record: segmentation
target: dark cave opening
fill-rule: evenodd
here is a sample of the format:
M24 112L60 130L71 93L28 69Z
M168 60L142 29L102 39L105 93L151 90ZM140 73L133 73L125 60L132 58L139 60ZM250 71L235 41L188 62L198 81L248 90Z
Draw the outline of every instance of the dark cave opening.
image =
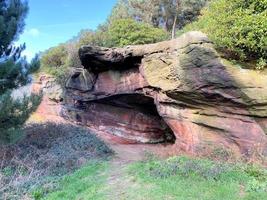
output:
M161 134L161 137L165 139L158 143L171 143L171 144L175 143L176 138L173 132L169 126L168 126L164 120L159 114L157 110L157 108L152 97L149 97L142 94L119 94L121 95L116 95L93 101L95 102L93 103L101 104L115 108L118 108L124 112L127 113L135 112L137 116L138 115L141 116L143 120L141 121L144 123L151 124L146 121L153 121L152 126L147 128L153 135L157 130L157 134ZM116 113L116 110L112 111ZM83 106L85 105L80 105Z

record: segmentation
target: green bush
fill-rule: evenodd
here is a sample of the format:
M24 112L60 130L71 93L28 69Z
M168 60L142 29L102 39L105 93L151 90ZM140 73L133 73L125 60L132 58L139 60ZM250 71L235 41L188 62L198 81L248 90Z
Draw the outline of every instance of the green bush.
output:
M109 45L107 46L120 46L131 45L144 44L153 43L157 42L162 41L168 38L168 33L161 29L157 28L145 23L137 22L135 20L131 19L120 19L122 20L117 20L112 23L109 27L108 31Z
M65 46L66 45L59 45L48 50L42 54L41 59L41 71L42 71L51 75L55 77L57 82L62 85L63 85L68 74L69 69L68 68L67 64L68 58L68 52Z
M28 97L26 97L26 96L21 99L14 99L12 96L10 91L9 91L0 96L0 140L6 142L11 142L21 135L20 127L21 129L21 127L29 117L30 114L34 111L35 111L41 101L41 95L33 94Z
M78 36L79 40L78 38L77 46L80 47L83 45L100 46L108 46L108 39L107 28L104 24L103 26L101 26L95 31L88 30L84 31L81 31Z
M256 68L262 68L266 66L267 54L267 0L234 0L230 1L224 0L217 0L210 3L208 7L203 12L203 16L196 22L187 26L183 31L194 30L200 30L208 34L209 38L217 45L217 47L224 51L228 56L237 57L242 60L248 60L257 61Z
M67 58L67 51L65 46L64 45L60 45L56 47L54 47L48 50L42 55L41 60L41 65L44 67L49 67L58 68L64 66Z

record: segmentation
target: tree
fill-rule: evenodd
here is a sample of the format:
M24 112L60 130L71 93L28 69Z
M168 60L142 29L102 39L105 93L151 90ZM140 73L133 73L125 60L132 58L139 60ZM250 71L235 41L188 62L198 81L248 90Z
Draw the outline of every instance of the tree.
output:
M160 27L160 22L161 24L160 18L161 2L161 0L128 0L128 4L129 10L131 10L130 15L131 13L132 18L138 21L142 21L142 22L150 24L154 26L155 27Z
M182 29L186 24L190 23L197 18L200 14L201 9L206 5L206 0L120 0L114 8L109 21L112 21L113 19L124 18L123 16L130 17L135 20L151 24L155 27L164 28L168 33L169 31L174 39L176 29Z
M21 53L25 48L25 44L18 47L14 47L14 41L18 39L18 35L23 31L24 25L24 20L28 11L28 7L27 2L22 2L18 0L0 0L0 84L1 82L0 91L0 95L3 94L7 90L21 85L27 83L27 70L24 69L28 67L27 66L25 59L21 58Z
M110 26L108 31L109 39L110 46L120 46L131 45L142 44L153 43L161 41L167 39L168 35L167 34L164 30L158 28L154 28L154 27L148 24L140 22L136 22L135 20L131 19L122 19L120 20L114 21Z
M169 20L172 26L171 25L172 38L174 38L176 34L176 29L181 29L187 24L188 24L197 19L197 18L200 14L201 9L206 5L206 0L175 0L171 1L171 5L168 5L167 0L161 0L164 2L163 5L166 5L167 14L166 20L168 23L168 19ZM170 30L170 25L169 28Z
M22 33L25 25L24 20L27 14L28 10L28 5L26 1L22 2L21 0L0 0L0 53L1 59L4 55L4 57L17 54L17 57L20 53L24 48L25 47L15 47L13 46L13 42L17 40L20 33L21 34Z
M107 24L112 24L112 22L117 20L122 19L132 18L132 16L130 8L128 1L129 0L118 0L114 7L113 8L111 14L108 18Z
M25 48L25 44L17 47L14 44L18 37L22 32L25 24L24 21L28 11L28 5L27 1L15 0L0 0L0 138L8 140L11 133L13 133L15 129L23 124L27 118L29 114L36 106L37 99L39 99L39 95L33 95L29 97L25 97L20 100L16 100L11 96L12 90L26 84L30 81L29 74L38 68L38 56L29 64L24 57L21 57L21 53Z

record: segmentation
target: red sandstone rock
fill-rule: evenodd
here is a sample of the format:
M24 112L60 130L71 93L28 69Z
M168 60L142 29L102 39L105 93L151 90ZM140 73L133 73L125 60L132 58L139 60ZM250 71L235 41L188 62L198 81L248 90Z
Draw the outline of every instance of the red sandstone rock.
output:
M63 116L68 119L85 125L92 126L109 133L131 141L146 143L162 142L176 138L174 147L189 152L195 153L203 147L216 146L223 146L239 154L250 156L254 153L267 154L267 138L266 134L267 120L267 75L263 73L259 74L252 70L242 69L231 65L219 57L212 44L205 35L199 32L190 32L174 40L149 45L137 46L130 46L123 48L106 48L85 46L80 49L80 56L85 69L76 70L67 82L65 104L63 112Z

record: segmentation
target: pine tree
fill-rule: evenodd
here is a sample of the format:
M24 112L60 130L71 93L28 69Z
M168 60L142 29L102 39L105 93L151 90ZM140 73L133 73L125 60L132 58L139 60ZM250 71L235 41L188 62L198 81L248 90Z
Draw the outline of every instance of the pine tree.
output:
M25 44L18 47L14 46L14 42L18 39L19 34L21 34L23 30L25 25L24 20L27 14L28 10L28 5L26 1L14 0L0 0L0 95L4 93L9 89L12 89L20 86L26 83L28 75L27 64L25 58L21 58L21 53L25 48Z
M24 57L21 57L21 53L25 48L25 44L18 47L13 44L15 42L23 31L25 24L24 22L28 12L28 2L23 0L0 0L0 139L8 140L13 132L25 122L31 111L35 109L40 99L38 95L33 95L29 97L25 97L20 100L15 100L11 95L13 90L29 82L29 74L38 68L38 59L37 57L29 64Z

